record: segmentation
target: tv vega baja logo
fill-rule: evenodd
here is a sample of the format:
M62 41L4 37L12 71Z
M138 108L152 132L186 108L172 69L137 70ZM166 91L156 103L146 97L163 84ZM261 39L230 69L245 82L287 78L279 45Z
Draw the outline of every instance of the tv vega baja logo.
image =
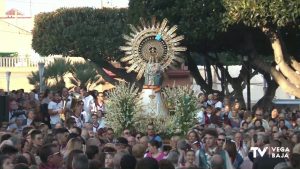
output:
M288 155L290 151L289 148L285 147L265 147L262 149L261 149L258 147L251 147L250 150L253 151L253 157L257 159L258 153L260 157L263 157L267 152L271 158L288 158Z

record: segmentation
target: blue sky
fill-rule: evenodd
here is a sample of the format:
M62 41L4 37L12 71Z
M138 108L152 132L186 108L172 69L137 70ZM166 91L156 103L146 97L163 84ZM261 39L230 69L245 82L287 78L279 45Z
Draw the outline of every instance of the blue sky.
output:
M4 0L5 4L5 8L7 12L10 8L15 8L21 11L26 15L24 16L30 16L30 14L34 15L40 12L49 12L61 7L86 7L86 6L90 7L94 7L98 8L101 7L101 4L109 4L114 7L127 7L128 5L129 0Z

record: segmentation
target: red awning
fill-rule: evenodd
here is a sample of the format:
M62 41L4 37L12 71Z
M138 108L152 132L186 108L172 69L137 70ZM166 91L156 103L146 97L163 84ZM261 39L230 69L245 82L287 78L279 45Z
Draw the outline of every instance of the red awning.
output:
M14 8L13 8L6 12L6 15L13 15L11 16L16 15L23 16L24 14L20 11Z

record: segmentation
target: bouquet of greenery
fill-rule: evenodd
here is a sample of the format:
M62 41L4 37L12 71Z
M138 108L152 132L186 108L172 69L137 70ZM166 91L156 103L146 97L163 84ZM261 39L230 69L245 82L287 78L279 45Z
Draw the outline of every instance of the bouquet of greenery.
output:
M134 125L138 122L139 118L139 115L142 111L142 105L140 95L137 88L134 83L133 85L127 84L125 82L121 82L120 84L116 86L114 90L111 91L108 95L109 98L106 104L106 108L107 112L106 117L107 124L114 129L116 133L120 133L121 132L125 129L133 129L137 126Z
M174 111L170 116L170 117L166 123L167 133L168 134L175 133L179 133L183 135L186 134L187 131L194 126L194 122L196 117L197 109L197 97L194 91L187 86L180 86L174 87L174 85L171 89L170 87L164 89L163 94L165 96L165 100L171 105L174 105Z

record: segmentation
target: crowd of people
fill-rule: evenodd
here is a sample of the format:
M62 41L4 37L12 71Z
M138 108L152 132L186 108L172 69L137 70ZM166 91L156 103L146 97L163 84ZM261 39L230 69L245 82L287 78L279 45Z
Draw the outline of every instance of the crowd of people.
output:
M174 135L169 138L163 138L156 132L154 124L149 124L147 129L125 129L122 133L118 134L106 124L105 117L106 111L104 106L108 94L96 91L89 91L85 88L76 87L70 91L66 88L56 92L46 90L43 94L33 91L28 93L23 90L11 91L8 97L9 116L7 122L1 122L0 169L32 169L36 168L43 169L99 169L103 168L118 169L252 169L295 169L300 168L300 111L289 111L275 108L269 112L260 108L253 111L254 112L242 110L238 101L233 101L226 97L221 100L216 93L207 96L203 94L199 95L199 109L194 127L187 131L185 136ZM0 88L0 96L7 95ZM278 149L286 151L277 152Z

